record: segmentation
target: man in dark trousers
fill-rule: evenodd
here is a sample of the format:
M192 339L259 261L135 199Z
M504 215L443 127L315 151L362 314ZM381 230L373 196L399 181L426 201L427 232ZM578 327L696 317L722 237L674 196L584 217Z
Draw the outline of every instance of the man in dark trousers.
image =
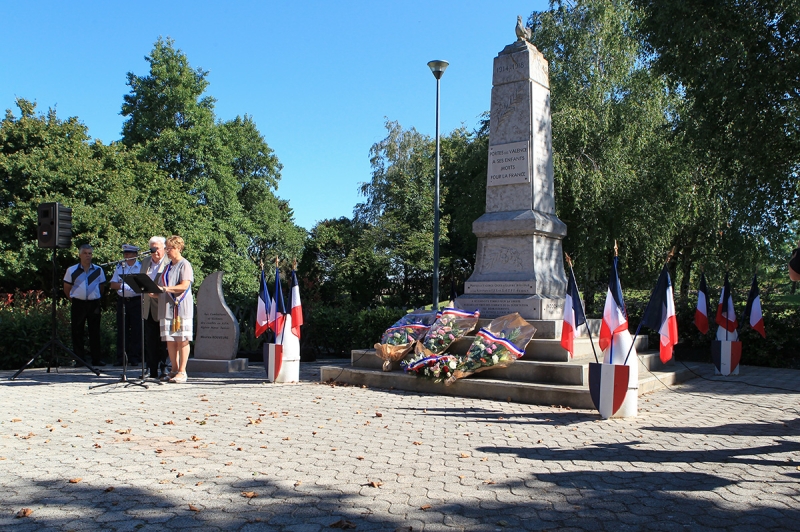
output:
M105 274L102 269L92 263L93 249L90 244L82 244L79 251L80 262L67 269L64 277L63 291L71 302L71 323L73 350L77 357L86 361L84 342L85 327L88 323L91 364L95 366L106 366L101 359L100 341L101 307L101 285L106 282Z
M139 248L130 244L122 244L122 250L125 261L118 264L110 282L110 288L117 291L117 365L123 365L123 350L127 357L127 362L133 366L139 366L141 362L141 333L142 321L141 316L142 308L140 295L132 290L122 279L122 275L132 275L140 273L141 264L137 259ZM124 347L122 340L123 336L125 340Z
M793 251L789 264L789 276L792 281L800 281L800 242L798 242L798 248Z
M149 294L143 294L143 307L145 342L145 355L150 377L158 379L167 373L166 366L168 355L166 343L161 340L160 325L158 318L158 297L153 297ZM151 252L150 256L143 259L141 265L141 273L145 273L158 285L159 279L169 261L165 259L165 237L155 236L148 241Z

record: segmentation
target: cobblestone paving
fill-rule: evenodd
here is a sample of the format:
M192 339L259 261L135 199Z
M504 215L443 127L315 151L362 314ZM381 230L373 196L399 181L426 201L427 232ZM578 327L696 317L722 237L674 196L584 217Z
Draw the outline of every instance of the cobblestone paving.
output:
M314 531L339 529L424 531L589 530L739 531L800 529L800 371L744 367L740 377L714 378L710 367L702 367L705 378L641 397L638 418L601 421L595 412L333 385L318 382L320 363L303 363L300 384L264 384L263 367L255 366L240 374L191 378L188 385L152 383L149 389L116 385L90 390L91 385L115 380L72 369L48 374L41 370L26 370L15 382L7 379L13 372L0 372L0 530L161 530L166 529ZM27 517L15 517L27 508L32 511Z

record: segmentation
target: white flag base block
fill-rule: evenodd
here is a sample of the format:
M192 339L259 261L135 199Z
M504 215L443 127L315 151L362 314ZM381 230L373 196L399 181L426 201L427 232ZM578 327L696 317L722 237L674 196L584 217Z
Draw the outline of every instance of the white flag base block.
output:
M742 342L737 340L730 341L728 340L716 340L712 342L712 358L715 368L715 375L726 376L735 375L739 375L739 371L742 351Z
M636 417L638 414L638 388L629 388L625 399L617 412L610 417L614 418L621 418Z
M291 315L287 313L285 321L285 325L283 334L279 336L277 342L283 344L283 361L281 369L274 382L279 383L299 382L300 344L299 339L291 331L292 324Z
M604 361L608 363L615 363L619 364L624 363L627 357L626 365L630 367L628 390L624 401L616 413L611 416L613 418L621 418L636 417L638 414L638 394L639 380L638 375L639 363L638 354L635 347L633 338L629 331L625 330L612 336L612 347L604 352Z

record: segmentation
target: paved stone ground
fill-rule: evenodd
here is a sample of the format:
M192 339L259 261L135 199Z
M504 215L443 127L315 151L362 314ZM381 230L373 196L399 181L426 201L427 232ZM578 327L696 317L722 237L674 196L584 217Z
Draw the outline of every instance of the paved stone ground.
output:
M90 389L90 385L115 380L72 369L48 374L41 370L27 370L15 381L6 380L13 372L0 372L0 529L114 530L209 529L312 531L340 529L426 531L589 530L800 530L800 371L744 367L740 377L713 378L710 366L702 369L704 377L640 398L640 415L634 419L601 421L595 412L316 383L321 363L302 364L300 384L264 384L262 366L240 374L191 378L189 385L153 384L148 390L119 385ZM14 517L26 507L33 511L28 517Z

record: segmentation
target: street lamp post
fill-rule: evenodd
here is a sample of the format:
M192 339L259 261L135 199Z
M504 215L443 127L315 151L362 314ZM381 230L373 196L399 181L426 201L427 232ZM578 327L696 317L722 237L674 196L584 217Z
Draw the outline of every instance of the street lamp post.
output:
M435 174L434 222L434 261L433 284L433 310L438 310L439 306L439 238L440 229L439 224L440 212L439 207L440 185L440 104L440 80L449 64L446 60L434 60L427 63L436 80L436 144L435 163L436 167Z

